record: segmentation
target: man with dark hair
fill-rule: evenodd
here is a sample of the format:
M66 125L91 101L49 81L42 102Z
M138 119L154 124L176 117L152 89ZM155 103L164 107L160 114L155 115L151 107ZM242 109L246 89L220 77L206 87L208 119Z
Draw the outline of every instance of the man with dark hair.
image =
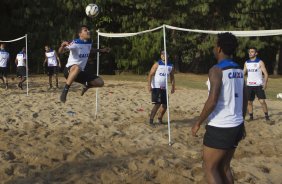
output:
M47 74L49 77L49 88L50 90L53 86L52 85L52 77L54 74L56 81L56 88L58 88L58 73L60 66L61 68L61 63L59 58L55 50L51 49L50 46L46 45L45 48L45 59L43 63L43 66L44 68L47 62Z
M80 83L84 85L81 95L82 95L90 88L97 87L101 87L104 85L104 81L100 77L93 74L88 73L84 71L89 55L90 51L97 52L108 52L111 50L108 48L100 49L96 49L92 48L92 42L90 39L90 32L87 26L83 25L78 30L78 34L79 38L72 41L71 43L64 41L61 45L59 49L59 53L64 53L62 52L71 51L69 56L68 61L64 70L64 75L66 79L66 84L64 88L60 97L60 101L65 103L69 88L74 81Z
M158 121L161 125L162 119L167 109L166 85L166 72L170 79L172 86L171 93L173 94L175 91L175 86L174 69L173 65L168 61L167 64L167 68L166 70L165 63L165 55L166 55L168 59L168 56L163 50L161 53L161 59L153 65L149 73L148 78L148 89L152 94L152 102L154 105L151 111L150 118L149 122L151 126L155 126L154 125L153 121L156 114L160 107L161 107L160 112L158 116Z
M257 51L256 47L249 48L249 60L246 61L244 67L244 74L248 73L247 82L248 100L248 104L249 120L253 120L253 102L255 98L256 95L262 107L263 111L265 115L265 120L267 121L271 120L269 118L267 105L265 101L266 98L265 91L267 87L268 77L268 73L266 69L263 61L257 57L258 52Z
M23 83L26 79L26 52L25 47L23 47L21 52L18 53L16 57L15 62L17 66L17 76L19 79L18 88L23 89L22 85Z
M209 120L207 124L203 142L204 146L203 151L203 165L207 181L207 183L212 183L216 184L223 183L234 183L230 165L232 158L240 140L245 137L244 121L247 105L244 83L244 75L243 71L238 64L231 59L231 57L234 53L238 45L236 37L230 33L222 33L218 35L217 42L213 51L218 63L209 70L209 78L208 82L209 94L208 98L197 122L193 126L191 130L194 137L207 117Z
M8 89L7 70L7 66L9 59L9 54L5 49L5 45L6 44L2 43L0 45L0 77L3 82L5 85L5 89Z

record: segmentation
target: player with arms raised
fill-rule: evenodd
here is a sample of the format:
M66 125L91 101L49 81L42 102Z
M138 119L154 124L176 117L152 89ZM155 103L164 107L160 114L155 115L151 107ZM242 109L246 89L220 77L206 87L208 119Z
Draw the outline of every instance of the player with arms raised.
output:
M104 81L100 77L93 74L90 74L84 71L90 52L90 51L95 52L108 52L111 50L108 48L100 49L96 49L92 48L92 42L90 39L90 29L85 25L81 25L78 30L78 34L79 38L72 41L71 43L64 41L61 45L59 49L59 53L63 53L67 51L70 51L69 57L66 66L64 70L64 75L66 79L66 83L60 97L60 101L64 103L66 99L69 89L71 85L74 81L80 83L84 85L81 95L82 95L90 88L97 87L101 87L104 85Z

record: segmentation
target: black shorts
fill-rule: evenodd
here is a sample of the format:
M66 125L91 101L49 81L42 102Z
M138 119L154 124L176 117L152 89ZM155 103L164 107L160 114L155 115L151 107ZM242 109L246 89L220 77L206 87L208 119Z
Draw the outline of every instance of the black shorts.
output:
M47 75L50 76L55 75L53 74L58 74L59 69L58 66L48 66L47 69Z
M86 85L86 83L87 83L96 79L99 78L99 77L93 74L88 73L84 71L81 71L76 78L75 81L76 82ZM68 77L70 68L71 68L71 66L69 67L65 67L64 71L64 75L67 80Z
M245 137L245 130L244 123L243 123L236 127L224 128L223 128L206 125L206 131L204 137L203 143L205 146L217 149L233 149L237 147L239 142Z
M167 105L166 90L167 89L153 88L152 91L152 103L155 104L162 104Z
M26 67L24 66L18 66L17 69L17 77L26 77Z
M258 99L266 99L265 91L263 90L263 86L247 86L247 90L248 98L249 101L254 101L255 97L256 95Z
M7 67L0 67L0 77L7 77Z

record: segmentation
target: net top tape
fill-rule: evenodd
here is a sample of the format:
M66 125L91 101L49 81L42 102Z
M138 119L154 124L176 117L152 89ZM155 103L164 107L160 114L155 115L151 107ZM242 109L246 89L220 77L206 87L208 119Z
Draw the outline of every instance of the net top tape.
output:
M174 30L190 32L199 33L212 34L216 34L225 32L229 32L233 34L238 37L254 37L269 36L282 35L282 29L270 30L256 30L240 31L236 31L222 30L224 31L206 30L190 29L182 28L168 25L164 25L156 28L150 29L143 31L132 33L105 33L97 31L99 36L108 37L128 37L146 33L155 31L160 29L164 27L170 29Z
M0 42L6 42L4 43L11 42L12 42L20 40L26 37L26 34L25 36L11 40L6 41L4 40L0 40Z

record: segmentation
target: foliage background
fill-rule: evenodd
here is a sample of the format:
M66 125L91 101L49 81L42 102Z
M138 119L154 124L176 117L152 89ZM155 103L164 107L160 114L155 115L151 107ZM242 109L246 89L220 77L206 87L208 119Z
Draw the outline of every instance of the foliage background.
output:
M102 32L135 32L153 28L165 24L184 28L214 30L256 30L281 29L282 21L281 0L275 0L262 1L256 0L239 0L235 1L213 0L200 0L196 1L190 0L149 0L145 2L140 0L95 0L48 0L5 0L0 2L0 40L10 40L28 34L29 69L33 73L43 73L42 63L44 59L44 45L49 44L53 48L57 50L62 40L71 40L76 37L75 33L78 26L84 24L90 26L93 31L93 39L95 44L97 37L96 30L98 29ZM130 71L140 74L145 74L159 57L159 53L163 48L162 30L130 38L101 38L102 47L112 47L112 53L101 55L101 66L100 71L104 74L112 74L116 71ZM172 30L167 30L167 45L170 58L179 72L207 73L209 69L215 62L212 52L215 36L204 34L189 33ZM282 51L281 42L282 36L275 36L271 37L259 37L239 38L240 45L236 54L235 58L242 66L247 57L247 47L252 46L258 47L260 56L265 62L268 72L282 74ZM19 42L7 44L7 50L11 53L10 71L15 72L14 60L16 55L24 45L24 40ZM88 3L97 3L100 9L100 14L94 19L86 17L84 9ZM88 70L91 72L95 71L95 57L94 53L89 61ZM66 63L67 55L61 55L62 62Z

